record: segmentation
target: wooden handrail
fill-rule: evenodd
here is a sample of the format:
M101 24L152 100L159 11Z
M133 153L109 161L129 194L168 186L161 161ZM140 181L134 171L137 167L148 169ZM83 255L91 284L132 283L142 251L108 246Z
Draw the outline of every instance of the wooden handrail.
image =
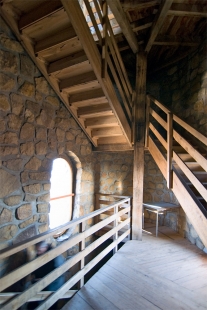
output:
M79 262L81 270L78 272L70 279L56 292L46 299L44 303L40 307L41 310L49 307L60 298L76 283L80 282L81 287L84 283L84 275L89 271L110 251L114 249L117 250L118 244L130 234L130 227L118 238L118 232L126 226L130 225L130 213L131 207L130 202L131 198L127 196L120 197L116 195L99 194L99 198L103 197L100 203L104 200L112 198L119 201L110 201L110 205L102 208L78 219L74 220L67 224L57 228L56 230L60 230L63 226L70 227L79 224L81 225L81 232L64 241L57 247L31 261L6 275L1 278L0 287L0 291L4 290L10 285L32 273L36 269L45 264L70 248L80 243L81 245L80 252L65 261L65 263L51 272L42 279L20 294L17 295L1 307L2 310L17 309L26 302L73 266ZM1 258L9 256L39 241L39 235L35 238L32 238L23 245L18 245L14 247L9 247L1 252ZM85 266L84 262L84 258L109 238L113 237L114 240L111 245L104 250ZM115 223L114 227L102 236L85 248L85 239L92 235L112 222ZM85 230L85 222L89 219L113 209L113 214L108 216L103 220ZM127 219L118 224L118 218L128 213ZM49 236L51 236L51 230L43 235L45 239Z
M164 147L166 151L166 162L165 160L166 169L163 168L164 160L162 163L163 174L164 174L167 180L167 184L169 188L172 188L173 182L172 178L173 174L174 165L177 164L180 170L194 187L200 194L203 199L207 201L207 190L198 179L185 163L179 156L173 148L173 140L177 142L179 146L183 149L183 151L190 155L196 162L200 166L201 170L204 169L204 173L207 172L207 159L193 146L184 138L182 134L177 131L174 127L175 123L179 124L182 128L184 130L192 135L205 145L207 145L207 137L206 137L188 124L175 115L167 108L161 103L152 96L147 94L148 105L147 112L148 110L148 128L146 128L146 135L150 136L149 135L149 130L154 134L159 141ZM166 113L166 120L157 112L150 106L151 101L161 110ZM158 130L159 126L156 126L156 124L161 125L165 132L163 134L163 130ZM150 140L150 145L152 145L152 137ZM164 138L166 136L168 141Z
M130 82L120 53L115 39L108 15L108 6L106 0L104 0L101 4L100 1L94 0L94 8L92 8L90 4L91 0L84 0L85 5L91 20L91 23L94 28L100 44L101 44L102 48L101 54L102 58L102 70L101 75L104 80L106 78L107 68L109 66L117 87L121 96L127 113L130 121L132 117L131 113L132 103L132 96L133 92L132 87ZM97 23L101 23L102 27L102 33L100 30ZM99 20L93 16L95 12L98 14ZM114 63L114 65L110 58L112 55Z

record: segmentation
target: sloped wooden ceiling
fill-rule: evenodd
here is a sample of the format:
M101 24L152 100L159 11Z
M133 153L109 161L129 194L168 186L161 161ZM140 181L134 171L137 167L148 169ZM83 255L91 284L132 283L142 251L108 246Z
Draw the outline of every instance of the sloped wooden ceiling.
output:
M132 124L133 116L132 101L134 93L130 86L123 88L123 94L128 102L128 106L124 106L122 101L113 86L114 82L103 78L99 73L101 69L93 54L96 45L100 49L100 41L98 46L98 38L87 9L87 1L92 8L93 14L99 28L102 19L97 12L97 0L77 0L61 1L37 0L33 1L17 0L1 0L1 14L14 31L44 75L85 132L95 147L102 147L102 149L120 150L133 149ZM165 1L157 0L106 0L109 7L108 15L118 47L128 72L131 76L131 80L135 79L136 55L139 51L145 51L148 56L148 72L152 73L184 57L194 49L206 38L207 28L207 0L169 0ZM76 21L67 9L71 1L79 3L89 27L87 30ZM87 42L84 38L88 35L90 31L93 35L91 45L91 52ZM119 71L116 75L120 77Z

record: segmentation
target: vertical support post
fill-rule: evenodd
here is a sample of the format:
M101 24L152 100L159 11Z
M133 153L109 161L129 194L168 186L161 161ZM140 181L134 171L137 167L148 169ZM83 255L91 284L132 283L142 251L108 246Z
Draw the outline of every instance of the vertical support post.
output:
M148 96L146 96L146 123L145 138L145 147L148 147L149 145L149 126L150 110L150 97Z
M132 239L137 240L142 240L142 223L143 201L143 192L144 170L144 151L145 129L145 118L146 84L147 56L145 52L140 52L137 54L136 75L136 97L134 105L134 120L135 124L134 139L134 157L133 180L133 197L132 220Z
M106 77L107 67L107 34L107 27L108 13L108 9L107 5L106 0L102 0L102 9L103 15L102 22L103 32L102 49L102 73L101 71L102 78L104 78Z
M113 236L113 241L117 240L118 238L118 230ZM114 221L114 226L113 224L114 228L117 227L118 223L118 218L116 217ZM118 249L118 245L116 245L113 250L113 254L114 254L116 253ZM118 212L118 206L115 206L114 209L114 214L117 214Z
M172 168L172 150L173 132L173 117L172 112L169 111L167 115L167 184L168 188L172 188L172 175L173 177Z
M85 238L83 238L83 239L79 244L79 251L83 251L85 248ZM80 270L82 270L84 268L85 264L85 258L82 258L80 261L79 266ZM81 223L80 224L79 229L80 233L85 231L85 223L86 225L85 221ZM84 277L82 277L79 282L79 290L84 284Z

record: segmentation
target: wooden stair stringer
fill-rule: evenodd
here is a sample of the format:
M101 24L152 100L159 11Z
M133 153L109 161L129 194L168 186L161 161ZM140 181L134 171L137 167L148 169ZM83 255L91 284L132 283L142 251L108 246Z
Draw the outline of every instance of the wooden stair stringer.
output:
M173 175L172 190L189 219L198 234L204 245L207 249L207 219L200 209L194 198L187 189L187 188L173 170ZM151 137L149 137L149 145L148 149L154 160L161 171L166 180L167 177L167 162L165 158L156 145L153 141Z

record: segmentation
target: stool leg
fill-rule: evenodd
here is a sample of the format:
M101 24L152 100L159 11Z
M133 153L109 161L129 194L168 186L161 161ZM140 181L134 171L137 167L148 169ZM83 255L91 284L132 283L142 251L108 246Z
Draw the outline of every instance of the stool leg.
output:
M156 218L156 238L158 234L158 211L155 213L157 213Z

